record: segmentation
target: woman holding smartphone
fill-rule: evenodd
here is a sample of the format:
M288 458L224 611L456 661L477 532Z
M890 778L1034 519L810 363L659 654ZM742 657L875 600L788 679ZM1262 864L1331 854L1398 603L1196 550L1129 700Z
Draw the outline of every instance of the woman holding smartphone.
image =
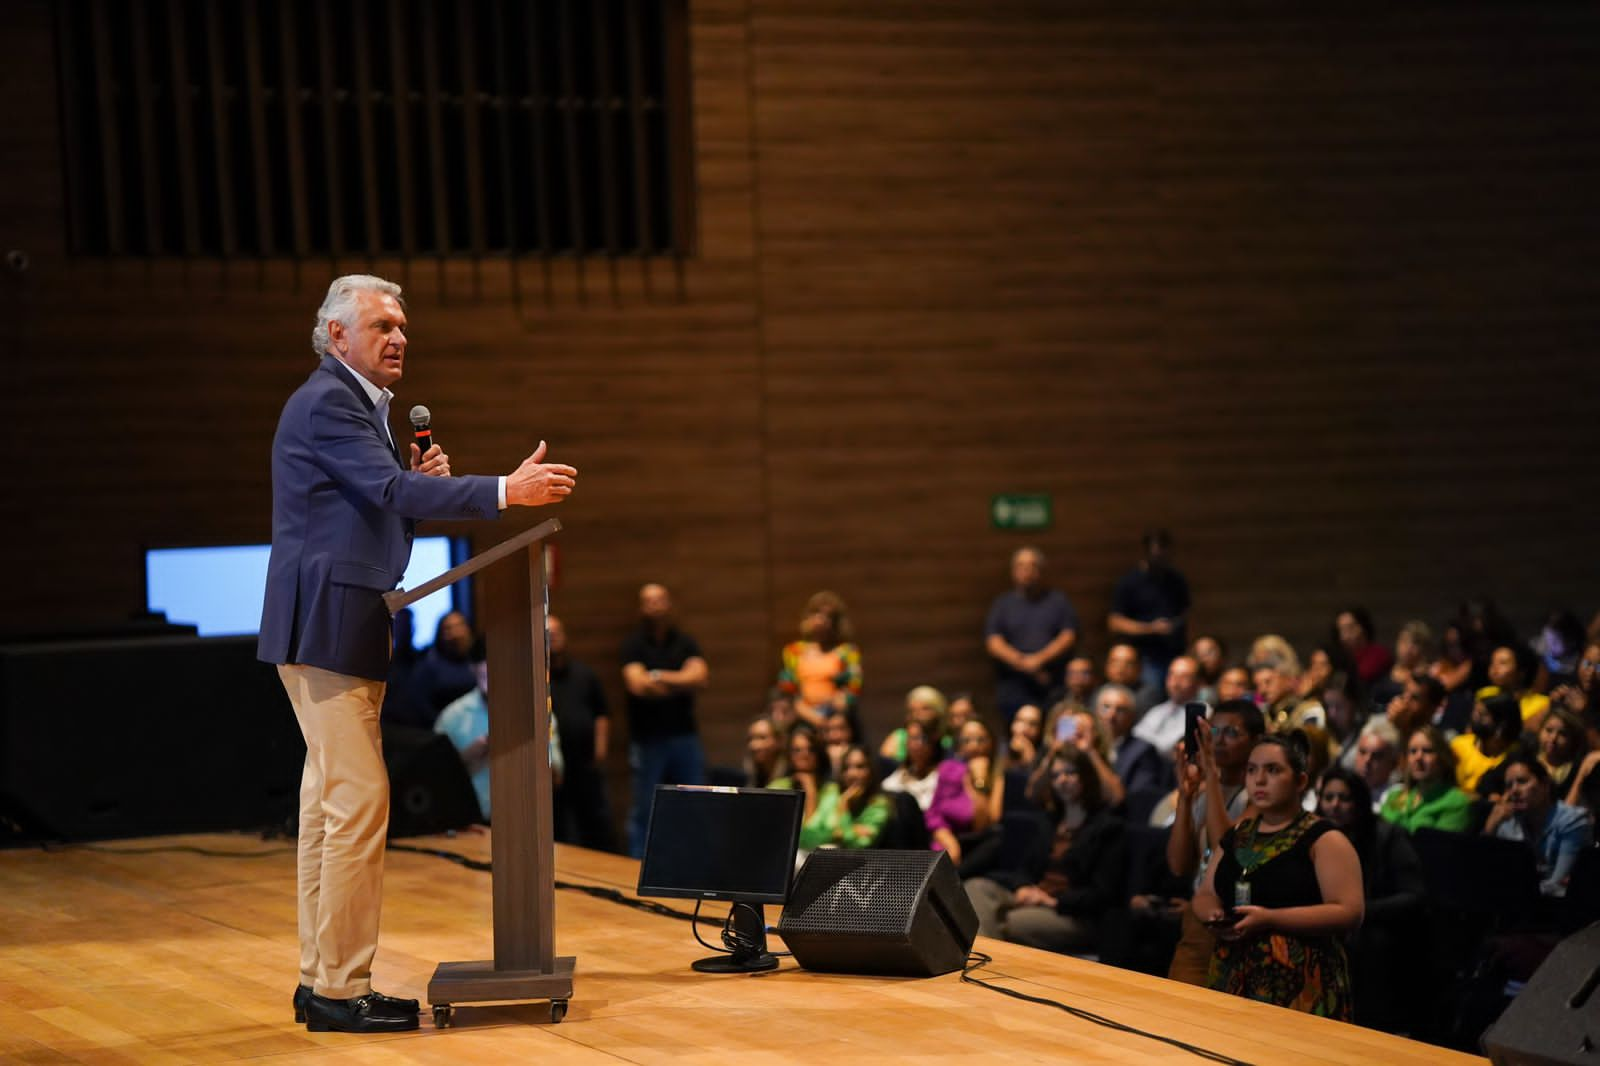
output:
M1213 989L1344 1021L1352 1020L1353 1002L1343 937L1360 926L1365 910L1361 864L1352 843L1328 821L1302 808L1301 799L1307 787L1308 742L1297 730L1290 735L1261 737L1252 750L1244 773L1253 811L1224 834L1193 901L1194 911L1217 935L1207 984Z
M1079 708L1068 701L1062 701L1053 708L1045 728L1046 753L1033 770L1027 792L1031 796L1047 786L1048 757L1066 747L1075 748L1088 759L1101 783L1101 793L1110 807L1119 807L1126 799L1126 790L1113 765L1113 737L1105 721L1090 711ZM1113 686L1101 687L1100 693Z

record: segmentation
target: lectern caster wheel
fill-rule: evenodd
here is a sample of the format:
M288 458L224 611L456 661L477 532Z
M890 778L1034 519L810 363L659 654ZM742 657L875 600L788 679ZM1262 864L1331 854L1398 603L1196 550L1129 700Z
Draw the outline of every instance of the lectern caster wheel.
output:
M550 1007L550 1017L552 1024L557 1024L561 1022L567 1013L569 1001L564 999L551 1000Z
M450 1027L452 1022L453 1008L451 1004L435 1004L432 1008L433 1023L436 1030Z

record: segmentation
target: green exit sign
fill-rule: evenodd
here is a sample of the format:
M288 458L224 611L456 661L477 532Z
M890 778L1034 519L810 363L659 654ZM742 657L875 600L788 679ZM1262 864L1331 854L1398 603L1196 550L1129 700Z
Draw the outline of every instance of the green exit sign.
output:
M990 514L993 527L999 529L1036 530L1049 528L1052 520L1051 497L1047 494L999 494L992 497Z

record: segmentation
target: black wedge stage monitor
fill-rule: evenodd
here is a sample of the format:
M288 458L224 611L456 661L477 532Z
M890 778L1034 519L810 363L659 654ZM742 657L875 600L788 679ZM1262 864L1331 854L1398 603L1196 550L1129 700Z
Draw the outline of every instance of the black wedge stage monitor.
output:
M741 903L782 905L786 901L795 865L804 798L800 791L702 786L662 786L655 791L637 890L639 895Z

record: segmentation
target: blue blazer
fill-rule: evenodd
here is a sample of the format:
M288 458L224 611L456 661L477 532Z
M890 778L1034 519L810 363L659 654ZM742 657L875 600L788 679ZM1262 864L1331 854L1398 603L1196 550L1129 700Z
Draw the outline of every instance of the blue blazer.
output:
M416 520L498 517L498 478L482 476L435 478L408 471L390 444L374 406L349 369L331 355L324 355L320 365L285 403L272 447L273 522L271 547L257 657L273 664L299 663L370 680L386 679L391 649L391 619L381 595L397 586L409 561Z
M1166 790L1172 787L1172 773L1166 762L1149 742L1130 734L1124 738L1122 745L1115 758L1113 769L1121 779L1127 792L1131 795L1136 792L1151 790Z

